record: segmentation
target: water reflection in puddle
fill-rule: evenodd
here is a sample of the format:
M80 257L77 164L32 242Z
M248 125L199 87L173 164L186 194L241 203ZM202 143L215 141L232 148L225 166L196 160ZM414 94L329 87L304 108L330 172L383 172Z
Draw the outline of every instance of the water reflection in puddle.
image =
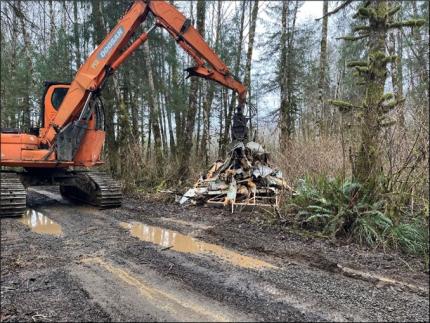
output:
M120 226L129 230L132 236L136 237L144 241L150 242L175 251L194 254L202 253L203 254L211 254L238 266L248 268L275 268L275 266L258 259L242 255L217 245L206 243L195 238L181 234L181 233L167 229L148 225L138 222L126 223L121 221Z
M61 226L44 215L40 212L30 209L25 212L23 216L20 220L20 222L30 227L32 231L37 233L44 234L59 236L62 234L62 230Z

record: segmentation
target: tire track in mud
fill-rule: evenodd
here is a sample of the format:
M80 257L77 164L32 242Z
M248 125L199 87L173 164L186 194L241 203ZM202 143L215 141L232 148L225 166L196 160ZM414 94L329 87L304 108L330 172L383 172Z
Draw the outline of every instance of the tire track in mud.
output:
M111 299L106 301L113 307L124 307L124 303L129 306L132 302L137 303L132 307L139 308L150 308L154 312L153 316L163 320L196 321L214 321L218 322L235 321L248 321L251 319L239 313L233 313L228 309L213 301L199 295L197 298L194 294L188 292L178 284L174 284L171 282L162 281L152 270L145 269L145 277L141 277L131 272L129 263L127 269L100 257L82 258L80 262L90 267L92 271L98 272L98 278L110 275L113 282L112 286L118 287L121 283L125 283L127 289L131 288L140 295L134 293L130 293L132 297L122 294L122 298L119 304L113 304ZM84 281L87 279L87 275L83 273L81 268L80 278ZM107 284L97 284L99 288ZM88 285L94 282L91 278ZM135 319L144 319L137 316ZM102 269L102 273L97 269Z
M232 274L241 276L245 275L249 281L256 280L261 271L242 269L219 260L211 255L184 254L171 250L164 250L157 245L141 241L129 235L128 230L121 228L120 222L112 218L108 218L104 212L88 207L75 207L73 215L69 214L69 208L62 206L52 206L48 208L40 208L42 212L62 225L63 229L66 248L70 255L74 255L75 262L81 263L81 259L92 257L105 259L114 269L127 263L126 269L134 268L129 272L135 277L147 277L147 272L142 265L146 265L164 279L178 281L184 284L180 289L185 290L197 300L201 297L206 297L212 300L213 304L225 304L239 314L226 316L238 321L242 317L252 318L264 319L303 320L307 317L315 319L321 317L302 313L292 307L285 304L275 304L268 306L270 299L266 299L263 292L259 293L258 298L254 296L255 292L249 289L245 294L240 291L245 289L235 283L229 284L219 284L218 277L227 277ZM100 304L114 319L123 320L138 320L143 318L137 315L136 310L110 312L111 304L106 300L115 295L103 288L107 285L117 284L120 279L113 279L110 274L107 280L97 280L97 286L90 286L87 281L82 285L91 296L93 288L98 291L94 295L95 300L100 300ZM124 287L116 289L116 293L129 300L128 288ZM151 317L167 317L165 313L154 311L152 307L147 307L149 312L154 313ZM182 275L182 270L193 277L188 279ZM228 313L233 310L225 308L221 313ZM85 275L79 275L79 280L84 279ZM215 291L216 295L210 294L210 290ZM129 308L122 303L121 308ZM179 318L182 313L176 313ZM75 270L71 273L75 277ZM205 271L209 275L202 275Z
M31 232L21 224L7 220L6 238L9 249L4 259L2 246L2 264L10 260L28 244L32 246L31 252L23 252L21 258L27 264L2 274L2 283L18 282L20 288L4 292L8 301L22 297L21 305L9 312L20 318L20 311L28 311L30 304L36 308L31 292L25 297L20 290L33 277L49 277L52 287L51 291L61 290L63 296L59 299L53 299L52 293L39 291L37 295L39 301L51 304L55 315L46 316L51 319L106 320L122 321L139 320L152 321L169 320L236 320L329 321L357 320L362 321L383 320L428 320L428 300L416 294L384 288L378 288L372 283L346 277L337 272L321 269L269 255L261 258L281 268L275 269L256 270L251 268L241 268L209 254L186 254L137 239L119 225L125 221L139 221L168 228L206 240L206 231L211 231L213 226L177 217L177 213L160 214L155 203L149 218L147 210L135 211L122 209L100 211L90 207L64 204L50 191L49 197L33 192L30 205L62 226L63 234L60 239ZM244 244L237 247L251 257L253 252ZM58 312L61 307L60 301L72 304L65 309L60 317ZM87 311L92 306L95 310L94 315ZM188 212L179 208L177 212Z

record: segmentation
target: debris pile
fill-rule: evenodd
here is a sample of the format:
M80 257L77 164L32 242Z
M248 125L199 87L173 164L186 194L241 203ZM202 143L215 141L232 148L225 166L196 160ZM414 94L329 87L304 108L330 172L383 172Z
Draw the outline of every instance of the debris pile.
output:
M191 203L196 204L209 203L207 204L231 205L232 213L235 205L255 205L260 206L277 207L279 194L283 190L292 190L283 178L280 170L272 168L268 161L269 155L260 144L251 141L245 144L242 142L237 143L233 148L225 161L217 160L211 167L206 175L202 175L193 187L187 191L179 201L180 204Z

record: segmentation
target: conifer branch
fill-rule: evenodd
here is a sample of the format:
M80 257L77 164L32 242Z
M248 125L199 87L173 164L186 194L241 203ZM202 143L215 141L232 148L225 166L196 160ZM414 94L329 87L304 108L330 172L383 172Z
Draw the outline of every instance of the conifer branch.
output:
M409 20L396 22L388 24L388 29L396 28L409 27L413 28L414 27L420 27L422 26L427 22L423 19L411 19Z
M387 12L387 16L392 16L398 12L401 8L401 5L399 5L397 6L392 8Z
M352 67L361 66L363 67L368 66L368 62L366 61L351 61L347 63L347 67L352 68Z
M336 38L337 40L341 40L354 41L359 40L365 38L369 36L369 34L362 34L364 35L354 36L345 36Z
M360 109L364 108L361 106L357 106L345 101L339 100L327 100L328 104L332 105L339 108L340 111L346 111L354 109Z
M355 32L362 31L369 31L370 29L370 27L366 25L361 25L353 27L353 31Z
M324 18L334 14L336 13L350 4L354 0L346 0L346 1L333 10L329 12L323 16L314 20L318 21Z

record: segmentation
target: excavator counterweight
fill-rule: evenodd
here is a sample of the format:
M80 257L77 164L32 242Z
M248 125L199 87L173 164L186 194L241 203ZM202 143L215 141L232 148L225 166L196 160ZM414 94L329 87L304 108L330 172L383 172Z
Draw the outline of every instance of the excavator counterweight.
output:
M1 153L0 166L19 167L23 170L2 174L1 187L1 200L2 204L0 216L19 216L25 209L26 197L24 187L51 184L60 185L60 191L64 197L95 205L102 208L120 206L122 197L119 185L108 176L99 172L86 172L76 171L77 167L91 168L102 164L101 155L105 138L103 106L99 95L106 81L137 48L149 38L151 30L157 27L165 29L174 39L193 59L196 65L188 69L191 76L197 76L214 81L236 92L239 100L238 112L235 117L236 122L233 126L233 139L238 140L246 139L246 120L242 113L247 90L245 86L232 75L228 68L215 52L211 49L189 20L172 5L164 1L135 0L112 30L90 55L80 68L71 83L59 82L46 82L41 112L41 128L37 129L37 133L27 134L18 130L2 131L0 135ZM155 25L132 41L133 34L149 15L155 16Z

